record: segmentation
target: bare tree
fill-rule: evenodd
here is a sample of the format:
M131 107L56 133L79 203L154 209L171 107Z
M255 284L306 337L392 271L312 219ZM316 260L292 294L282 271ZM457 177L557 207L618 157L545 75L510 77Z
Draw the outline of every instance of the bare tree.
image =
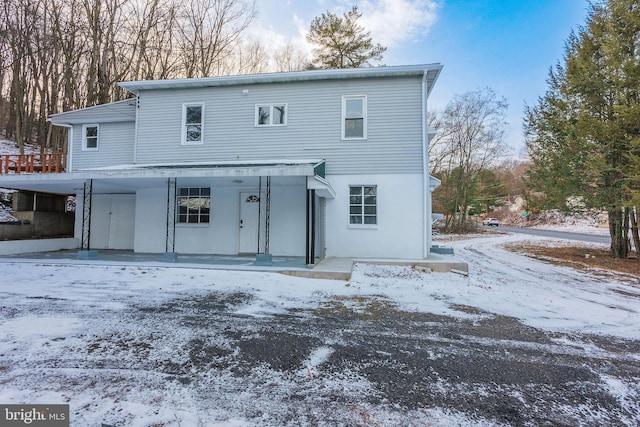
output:
M293 45L293 44L290 40L283 49L275 53L273 57L276 71L281 72L298 71L307 68L309 60L306 53L302 50Z
M508 105L505 99L500 97L491 89L485 88L454 96L442 113L431 118L431 125L437 133L431 142L430 153L436 160L437 169L432 169L433 174L440 177L443 184L436 196L442 198L441 203L446 206L450 214L447 221L447 228L458 230L463 229L466 222L473 189L480 171L494 165L506 151L504 136L506 126L505 115Z
M51 127L47 120L50 115L61 111L114 101L129 96L115 84L123 80L206 76L228 73L254 73L267 71L269 58L263 45L243 40L243 33L256 14L254 3L249 0L3 0L0 4L0 126L6 137L14 139L22 149L25 142L40 144L43 150L64 149L66 138L65 130Z
M176 28L178 8L174 0L152 0L147 2L133 2L125 13L130 55L132 62L126 78L134 80L143 79L164 79L180 75L178 64L178 57L174 51L178 32Z
M269 68L269 55L264 45L258 41L239 43L232 53L220 65L220 74L225 75L252 74L268 72Z
M178 44L181 56L182 67L187 77L199 77L219 75L226 59L230 56L240 40L240 36L252 21L256 14L254 5L241 0L193 0L185 2L179 21L180 38Z

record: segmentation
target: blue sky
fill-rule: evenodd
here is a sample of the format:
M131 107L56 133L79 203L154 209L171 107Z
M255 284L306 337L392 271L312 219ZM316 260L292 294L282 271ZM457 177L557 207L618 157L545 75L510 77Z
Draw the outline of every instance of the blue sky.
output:
M507 143L517 152L523 150L522 117L525 103L533 105L539 96L545 93L549 67L562 59L564 44L571 31L584 24L588 8L588 0L543 0L531 1L509 0L377 0L355 1L333 0L256 0L258 12L256 27L277 46L290 42L305 49L304 36L313 17L328 10L340 14L356 3L363 15L361 22L371 33L374 40L388 47L383 60L385 65L401 65L440 62L445 67L429 100L429 108L442 110L454 95L488 86L509 101Z

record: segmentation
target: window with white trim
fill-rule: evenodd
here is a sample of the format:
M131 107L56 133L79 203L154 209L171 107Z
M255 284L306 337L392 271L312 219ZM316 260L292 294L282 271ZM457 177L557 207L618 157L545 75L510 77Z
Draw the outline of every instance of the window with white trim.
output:
M368 186L350 186L349 211L349 225L377 225L377 186Z
M282 104L257 104L256 107L255 126L259 127L266 126L286 126L287 122L286 116L287 112L287 103Z
M177 224L208 224L210 220L211 201L210 188L190 187L178 188L176 197L177 213Z
M189 104L183 104L182 117L182 133L181 142L183 145L196 144L203 144L204 118L204 103L191 103Z
M82 150L87 151L98 150L99 130L99 124L89 124L87 125L83 125L83 131Z
M342 139L367 139L367 99L366 95L360 95L356 96L342 96Z

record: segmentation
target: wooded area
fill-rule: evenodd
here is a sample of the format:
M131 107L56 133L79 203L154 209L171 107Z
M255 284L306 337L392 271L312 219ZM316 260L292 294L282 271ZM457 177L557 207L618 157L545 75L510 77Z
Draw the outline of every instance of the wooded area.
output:
M543 201L547 207L566 207L569 196L578 198L580 206L608 211L611 240L611 255L616 258L627 258L631 251L631 234L636 252L636 257L640 262L640 238L638 229L640 196L640 2L636 0L609 0L592 4L585 26L570 37L566 44L564 61L550 71L547 91L533 107L527 108L525 122L528 152L532 162L528 185L544 194Z
M36 143L46 152L65 150L64 129L52 128L46 118L55 113L119 100L129 96L115 83L125 80L160 79L254 73L268 71L288 71L301 69L307 59L291 45L270 57L262 40L252 40L247 34L247 29L257 13L253 2L248 0L28 0L3 0L0 12L0 135L17 142L22 152L24 142Z
M508 105L507 101L490 88L485 88L454 96L443 111L432 111L428 117L429 129L436 133L429 146L430 172L440 180L442 184L434 193L434 211L446 213L445 231L454 232L462 232L474 225L469 223L469 215L486 212L511 196L523 195L524 183L520 176L513 176L522 173L523 166L516 162L504 161L507 150L504 135L506 127L505 116Z

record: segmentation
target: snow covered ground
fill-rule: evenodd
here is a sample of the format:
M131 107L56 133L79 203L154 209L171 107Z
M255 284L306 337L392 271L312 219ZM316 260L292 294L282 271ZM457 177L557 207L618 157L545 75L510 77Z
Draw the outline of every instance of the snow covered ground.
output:
M534 327L557 331L591 333L616 336L632 339L640 339L640 308L638 304L640 296L640 278L600 271L589 273L554 265L544 264L502 248L504 244L519 242L543 244L549 246L564 245L567 241L555 241L549 238L511 234L489 238L479 235L448 243L455 250L456 256L467 262L472 273L469 282L472 286L454 297L457 303L465 303L491 312L515 317ZM582 245L596 247L599 245L583 243Z
M526 239L553 243L547 239L515 235L479 235L445 243L455 248L457 257L469 263L470 275L425 273L406 267L358 264L350 281L304 279L271 273L157 267L60 265L3 260L0 288L0 403L70 403L72 426L108 424L134 426L412 425L474 426L519 424L636 425L640 417L640 279L601 272L586 273L547 264L504 250L501 245ZM472 370L473 378L461 383L461 368ZM554 358L553 371L535 374ZM400 376L409 383L397 383Z
M0 138L0 155L13 154L19 154L19 149L16 142ZM24 154L38 154L40 151L38 147L31 145L25 145L24 150Z
M606 220L607 219L606 212L595 212L567 214L554 210L550 210L537 215L533 223L526 223L528 227L549 230L587 234L608 235L609 232Z
M4 203L0 200L0 222L16 221L17 219L13 216L9 207L8 196L13 190L9 190L0 188L0 199L5 200L6 202Z
M580 222L570 222L563 224L542 224L533 226L530 228L567 232L586 234L605 235L609 235L609 229L606 227L597 226L592 224L587 224Z
M15 154L19 154L19 150L15 142L3 139L0 139L0 155ZM12 215L10 210L7 205L0 203L0 222L16 221L16 218ZM25 154L35 154L39 153L39 149L28 144L25 148ZM7 200L7 195L14 191L12 190L8 190L0 187L0 198Z

